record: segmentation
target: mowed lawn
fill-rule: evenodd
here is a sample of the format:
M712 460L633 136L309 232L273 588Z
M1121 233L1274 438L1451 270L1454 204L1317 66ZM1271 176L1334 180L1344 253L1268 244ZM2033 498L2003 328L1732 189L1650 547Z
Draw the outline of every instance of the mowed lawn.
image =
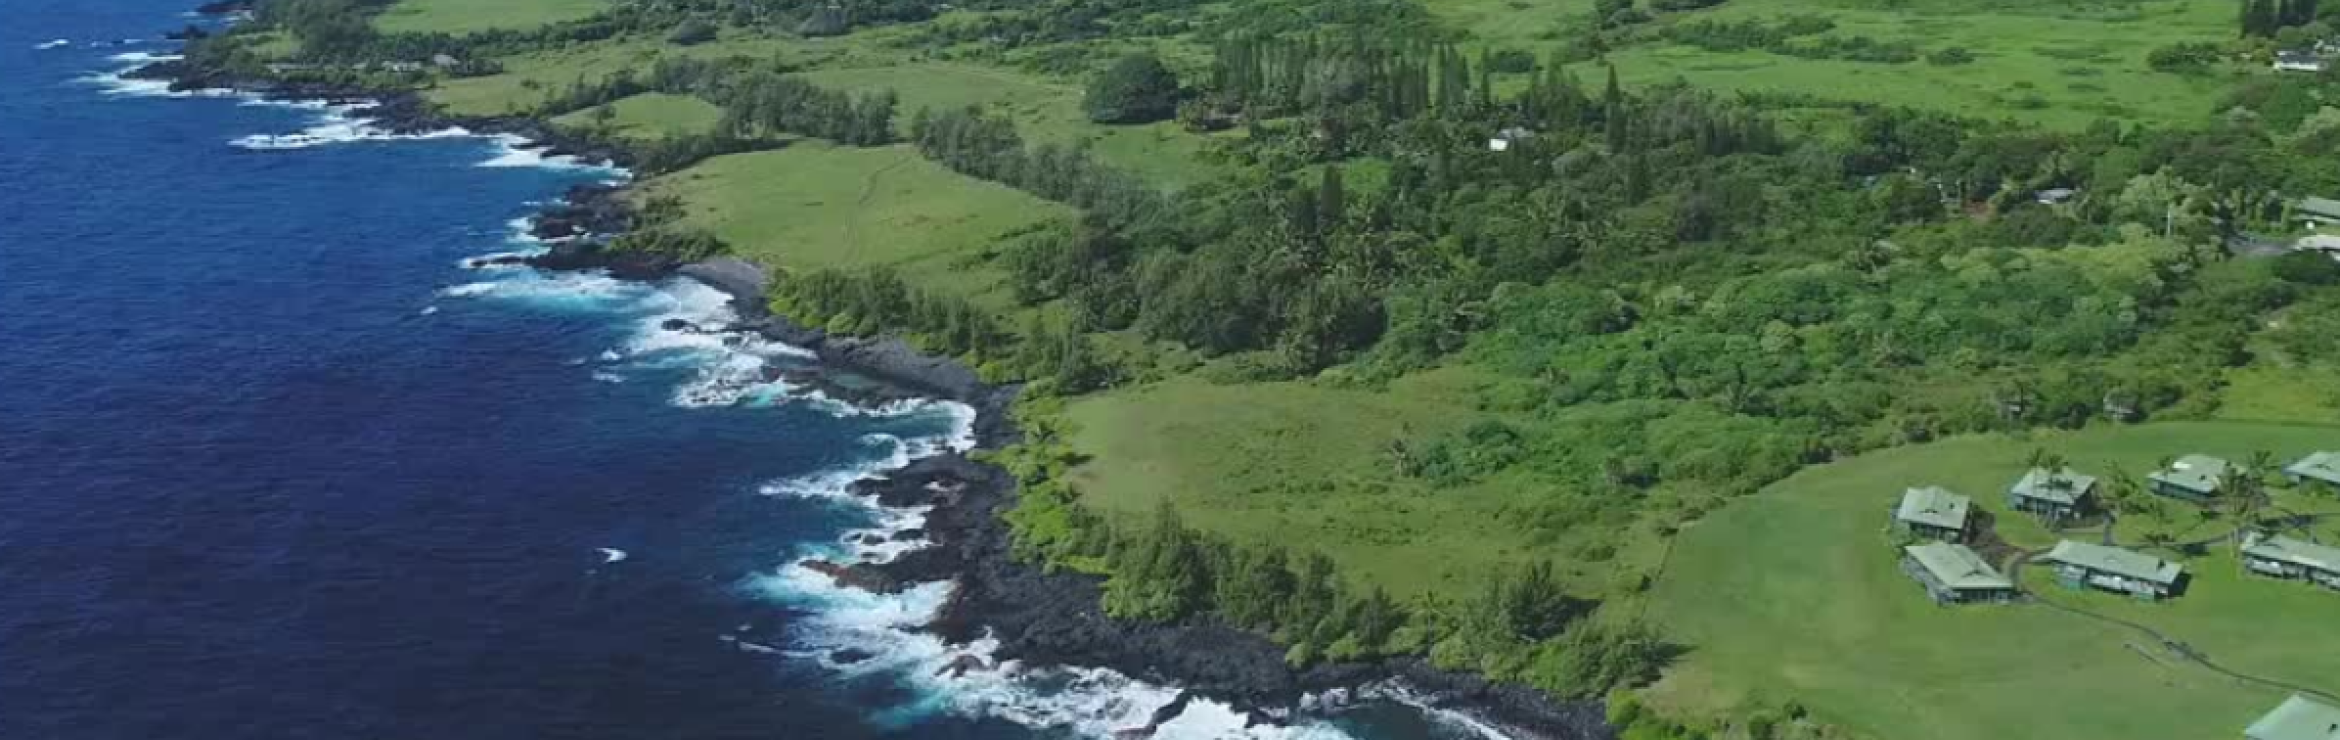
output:
M457 34L496 29L526 30L553 23L586 17L611 7L611 0L400 0L377 17L376 26L386 32L441 32Z
M2145 635L2039 605L1938 608L1902 573L1884 531L1889 508L1904 487L1933 484L1967 493L1989 512L2004 512L2003 493L2036 447L2058 452L2084 471L2101 472L2117 466L2141 475L2166 456L2198 451L2239 460L2260 449L2287 459L2314 448L2340 447L2340 428L2196 421L2014 437L1969 437L1871 454L1803 471L1684 530L1652 598L1650 616L1692 650L1652 692L1661 703L1707 710L1796 699L1826 720L1866 734L1903 740L1980 740L2017 737L2168 739L2230 737L2281 699L2283 692L2236 682L2180 660ZM2229 669L2340 691L2340 650L2329 649L2340 614L2340 596L2300 584L2240 577L2230 554L2218 552L2186 563L2198 577L2192 594L2165 604L2145 604L2042 585L2037 567L2025 574L2046 598L2150 625L2201 650ZM2001 514L2002 531L2023 545L2046 545L2055 538L2017 516ZM2286 505L2340 511L2340 501L2286 495ZM2205 532L2232 531L2232 523L2213 523Z
M1084 505L1112 517L1140 522L1169 502L1190 526L1236 541L1272 543L1332 557L1355 582L1382 586L1401 597L1430 592L1451 596L1477 594L1494 572L1536 560L1551 561L1578 594L1602 594L1619 562L1652 563L1662 551L1656 536L1605 537L1621 549L1609 563L1587 563L1566 554L1572 541L1543 541L1530 536L1507 511L1524 500L1549 493L1508 476L1450 489L1437 489L1394 472L1388 449L1393 439L1420 440L1448 434L1488 416L1474 407L1476 370L1455 366L1399 379L1386 389L1352 389L1302 382L1215 384L1192 376L1075 399L1067 409L1073 447L1091 459L1071 473Z
M1762 51L1716 52L1654 39L1635 39L1600 60L1575 66L1577 77L1596 85L1612 62L1628 87L1681 81L1712 90L1804 94L1824 99L1893 104L1992 118L2010 118L2064 128L2079 128L2101 118L2158 123L2193 123L2210 114L2231 80L2215 75L2192 77L2151 71L2144 59L2153 49L2177 43L2226 41L2234 35L2235 5L2191 0L2149 0L2131 5L2087 5L2061 0L2027 4L1912 0L1888 4L1825 0L1733 0L1708 10L1668 15L1658 22L1777 20L1796 15L1822 15L1837 24L1826 36L1866 36L1881 42L1909 42L1922 54L1956 46L1976 56L1972 63L1946 66L1920 61L1892 64L1799 58ZM1433 11L1489 45L1542 51L1564 42L1589 12L1592 0L1427 0Z
M989 290L997 275L979 265L982 255L1018 232L1073 213L1067 208L997 184L958 175L926 159L907 145L871 148L846 147L804 139L779 150L716 157L682 171L650 180L648 194L680 196L687 205L686 223L712 230L746 257L783 269L845 268L883 265L898 267L911 277L973 293Z

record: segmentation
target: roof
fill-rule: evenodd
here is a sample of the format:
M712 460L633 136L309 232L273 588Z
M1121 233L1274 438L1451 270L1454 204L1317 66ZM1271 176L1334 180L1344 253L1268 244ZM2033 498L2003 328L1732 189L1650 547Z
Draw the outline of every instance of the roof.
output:
M2331 218L2340 218L2340 200L2336 200L2312 196L2300 198L2294 204L2294 208L2298 211L2303 213Z
M2284 468L2284 473L2331 483L2340 484L2340 452L2319 451L2310 454Z
M2259 558L2296 564L2334 573L2340 573L2340 548L2305 541L2282 535L2269 536L2254 532L2246 536L2242 550L2244 554Z
M1896 520L1947 529L1963 530L1966 525L1971 505L1970 499L1937 486L1907 489L1896 512Z
M2218 490L2220 481L2229 466L2227 462L2218 458L2196 454L2190 454L2179 458L2167 469L2148 475L2151 480L2177 485L2195 491L2214 493Z
M2246 729L2244 735L2251 740L2340 740L2340 708L2295 694Z
M2043 558L2050 562L2061 563L2134 579L2172 586L2183 573L2182 566L2153 556L2123 549L2066 540L2061 542Z
M2296 239L2291 246L2292 250L2313 251L2340 251L2340 236L2320 234L2313 234Z
M2096 477L2078 473L2067 467L2051 472L2041 467L2031 469L2011 487L2010 491L2019 496L2070 505L2075 504L2099 482Z
M1928 543L1905 547L1904 552L1918 563L1937 580L1948 587L1963 590L1986 589L2013 589L2015 584L1972 550L1962 545L1946 543Z

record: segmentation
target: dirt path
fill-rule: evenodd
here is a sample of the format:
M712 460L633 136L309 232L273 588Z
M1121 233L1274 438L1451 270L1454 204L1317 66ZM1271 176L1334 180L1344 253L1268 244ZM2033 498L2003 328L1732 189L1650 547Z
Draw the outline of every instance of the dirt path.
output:
M2318 697L2328 701L2340 702L2340 694L2277 679L2243 673L2220 665L2187 643L2148 625L2115 617L2051 599L2042 593L2022 588L2021 569L2032 560L2046 553L2046 548L2019 551L2003 564L2003 570L2029 601L2057 611L2129 631L2147 638L2184 662L2192 663L2212 672L2241 682ZM2224 536L2205 540L2212 543L2233 537L2231 532ZM2155 657L2140 648L2139 653L2150 659ZM2184 547L2183 543L2172 546Z
M885 175L909 163L919 155L915 152L908 152L893 162L870 172L864 178L863 187L853 206L853 211L847 218L843 240L848 249L858 249L858 229L868 205L874 196Z

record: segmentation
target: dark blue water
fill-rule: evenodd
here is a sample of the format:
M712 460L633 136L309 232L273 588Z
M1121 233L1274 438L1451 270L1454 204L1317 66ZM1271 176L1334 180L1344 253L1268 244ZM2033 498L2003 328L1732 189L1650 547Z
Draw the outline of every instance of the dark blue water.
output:
M950 442L966 419L942 405L861 414L754 383L758 366L795 361L783 350L660 331L663 319L720 320L721 297L697 285L634 286L597 277L464 269L465 257L524 248L510 223L571 184L614 176L593 168L524 166L530 158L482 138L340 142L285 149L247 149L248 136L304 132L345 139L358 130L317 110L135 93L90 75L127 66L116 54L170 52L159 42L119 45L177 24L186 0L101 0L11 8L0 45L0 740L209 738L999 738L1100 734L1143 717L1172 694L1094 672L946 682L931 675L950 650L905 630L942 597L938 587L887 600L834 590L788 563L808 552L841 552L852 528L907 524L834 495L855 472ZM1217 736L1229 718L1204 711L1165 735ZM839 646L869 649L877 658L845 666L827 658ZM1338 736L1325 724L1295 734Z

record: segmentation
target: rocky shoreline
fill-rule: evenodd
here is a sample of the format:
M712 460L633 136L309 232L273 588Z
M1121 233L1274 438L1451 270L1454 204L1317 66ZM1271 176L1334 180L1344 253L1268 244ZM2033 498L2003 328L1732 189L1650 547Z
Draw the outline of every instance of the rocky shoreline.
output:
M959 645L987 635L999 640L995 658L1034 665L1102 666L1145 681L1181 687L1190 693L1163 710L1173 717L1191 695L1224 701L1262 722L1279 722L1337 709L1368 686L1401 692L1409 702L1463 713L1519 739L1602 740L1613 737L1599 702L1556 702L1534 690L1431 667L1422 659L1290 669L1284 649L1261 635L1212 624L1155 625L1112 620L1101 610L1101 580L1087 575L1046 572L1012 558L1009 530L1000 515L1013 506L1017 486L1007 471L954 451L920 459L881 478L855 484L853 491L888 507L931 506L921 535L931 544L883 563L805 563L843 585L887 593L920 583L951 580L956 589L928 630ZM1007 412L1019 389L985 384L973 370L951 359L927 356L900 339L836 336L768 314L763 302L770 274L761 266L731 257L693 263L602 249L608 239L634 225L622 186L582 184L533 219L532 233L552 246L540 256L494 258L480 263L521 263L548 270L600 269L622 279L653 281L684 275L730 294L739 320L731 326L677 326L684 331L749 332L815 352L817 368L779 371L778 378L858 406L925 398L951 399L976 409L976 450L997 450L1021 439ZM510 134L527 139L546 156L563 155L624 165L633 159L623 148L569 137L540 121L523 117L458 117L443 115L414 93L293 84L213 74L180 61L149 64L124 76L171 81L174 90L232 89L272 99L367 104L371 125L398 134L461 128L480 134ZM946 668L957 672L991 669L978 661Z

